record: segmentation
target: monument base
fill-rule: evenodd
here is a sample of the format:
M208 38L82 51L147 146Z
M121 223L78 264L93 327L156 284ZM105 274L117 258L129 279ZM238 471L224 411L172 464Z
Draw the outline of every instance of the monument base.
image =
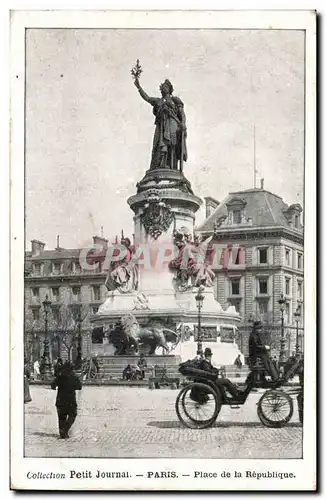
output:
M98 347L92 351L96 355L99 367L99 378L102 380L116 379L121 380L123 371L128 365L137 365L139 359L139 355L114 356L110 355L103 355ZM145 371L146 373L146 378L155 375L155 368L157 366L166 368L166 375L169 377L182 377L178 371L179 364L181 363L181 357L178 355L153 355L151 356L145 356L147 367Z
M215 342L208 342L203 339L203 351L207 346L211 349L213 354L212 359L213 364L217 366L226 366L233 365L236 358L239 354L243 365L245 364L244 356L243 355L235 343L222 342L220 338L217 338ZM186 341L179 344L174 351L175 354L180 356L182 362L184 362L195 357L197 353L197 343L192 336L189 341Z

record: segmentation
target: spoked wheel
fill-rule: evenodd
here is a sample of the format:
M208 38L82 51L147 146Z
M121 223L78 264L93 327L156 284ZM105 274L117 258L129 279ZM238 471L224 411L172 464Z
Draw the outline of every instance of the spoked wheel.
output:
M302 425L303 421L303 391L302 391L298 394L297 398L298 410L299 417L299 420Z
M203 429L212 425L217 417L221 407L221 398L218 390L214 390L208 385L200 383L192 383L183 388L178 395L176 402L176 412L180 421L187 427L197 429Z
M293 413L293 402L291 397L285 392L278 390L270 390L265 392L259 401L257 410L258 416L263 425L274 428L278 428L282 427L288 423L292 417Z

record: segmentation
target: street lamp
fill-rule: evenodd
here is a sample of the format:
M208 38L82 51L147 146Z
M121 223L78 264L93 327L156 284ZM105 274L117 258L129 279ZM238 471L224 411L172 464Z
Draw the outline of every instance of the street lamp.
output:
M197 307L198 311L198 327L197 348L197 355L198 355L202 356L203 354L202 340L201 323L201 310L203 306L204 296L202 292L204 288L199 286L198 291L198 292L195 297Z
M43 379L50 379L52 376L52 367L50 359L49 343L48 334L48 315L51 310L51 301L48 300L48 294L42 304L44 309L45 317L45 325L44 342L44 346L42 359L43 371Z
M285 337L284 324L284 305L286 302L285 298L283 293L281 293L281 296L278 302L280 304L281 318L281 334L280 347L279 362L281 363L285 363L286 359L285 354L285 347L286 341Z
M80 368L82 360L82 341L81 328L82 320L81 316L81 312L79 309L76 319L77 326L78 330L77 343L77 355L75 363L76 368Z
M299 305L294 313L294 314L296 325L296 336L295 353L296 357L299 357L300 355L299 335L299 323L301 315L301 312L299 307Z

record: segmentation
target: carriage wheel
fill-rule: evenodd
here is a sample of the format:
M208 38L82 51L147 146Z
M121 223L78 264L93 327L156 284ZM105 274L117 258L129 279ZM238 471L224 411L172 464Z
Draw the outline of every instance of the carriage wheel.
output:
M301 391L297 397L298 410L299 418L300 423L303 424L303 391Z
M278 428L282 427L288 423L292 417L293 413L293 402L291 397L285 392L278 390L270 390L265 392L259 401L257 410L258 416L263 425L267 427Z
M200 383L191 383L181 390L177 397L176 404L176 412L180 421L187 427L197 429L203 429L212 425L217 417L221 407L221 398L219 392L214 390L208 385Z

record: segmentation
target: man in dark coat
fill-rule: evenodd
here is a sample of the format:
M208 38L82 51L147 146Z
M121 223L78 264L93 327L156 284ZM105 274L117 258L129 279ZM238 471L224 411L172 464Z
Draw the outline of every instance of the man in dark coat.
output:
M55 363L54 368L54 376L56 377L58 376L63 365L63 362L61 358L59 357L58 357Z
M205 348L204 354L204 358L202 360L199 365L200 369L208 372L212 374L212 375L216 375L215 384L220 387L222 391L226 391L226 395L228 398L230 394L232 398L236 400L243 390L234 384L228 379L224 378L218 378L219 372L217 368L213 366L212 361L212 356L213 354L211 348Z
M76 418L77 414L76 390L81 390L82 386L80 380L74 373L71 365L69 362L65 362L61 368L57 376L51 385L52 390L58 388L56 401L56 405L58 417L59 431L60 437L64 439L69 438L69 434L68 433Z
M249 352L250 364L253 365L255 364L258 358L261 359L266 371L271 377L273 381L277 380L279 377L277 370L270 356L268 351L268 347L263 344L262 335L262 323L259 321L255 321L251 332L249 338Z
M145 357L143 353L141 353L140 356L140 358L138 362L138 366L141 371L141 378L144 379L145 377L145 371L147 367L147 363Z

